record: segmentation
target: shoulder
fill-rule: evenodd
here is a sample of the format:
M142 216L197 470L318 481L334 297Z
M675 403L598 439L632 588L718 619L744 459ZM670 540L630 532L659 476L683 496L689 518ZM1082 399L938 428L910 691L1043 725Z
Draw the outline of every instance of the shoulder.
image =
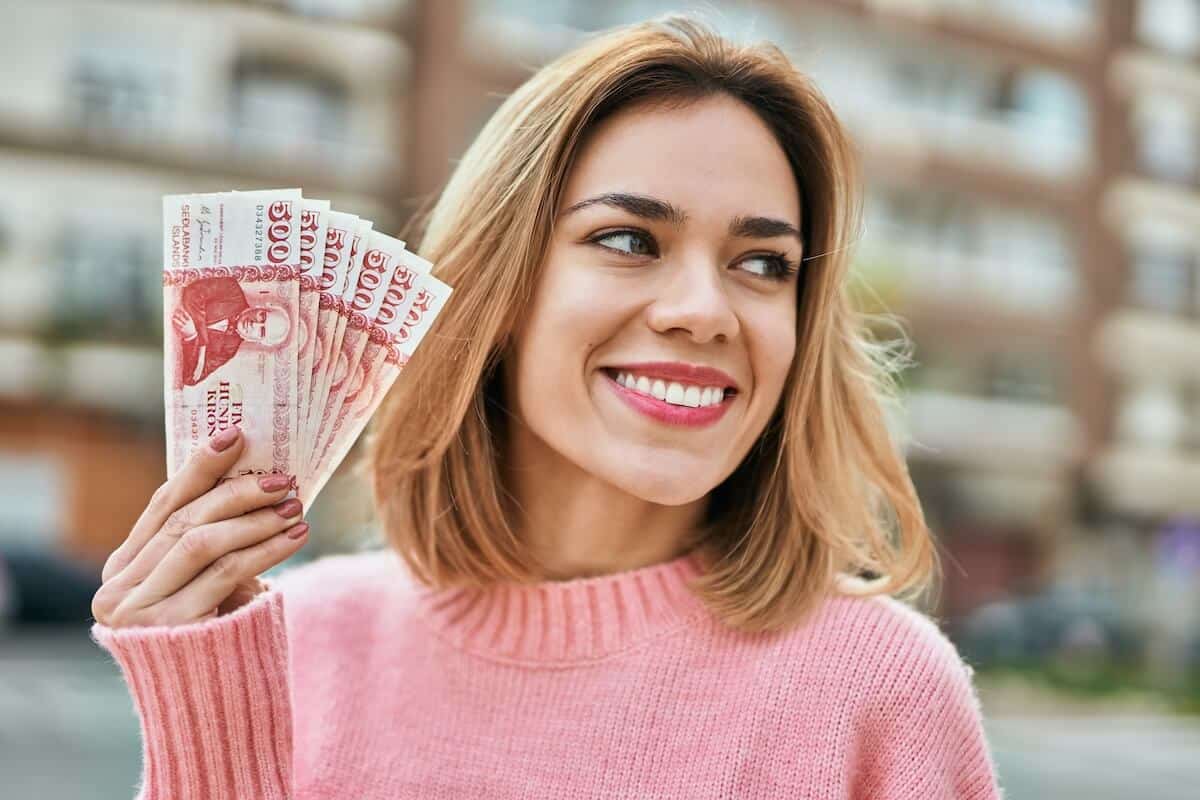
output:
M883 595L865 596L833 594L816 609L810 622L802 627L804 637L818 640L828 652L837 652L839 660L858 684L864 698L894 698L914 694L949 693L962 697L969 694L973 670L962 658L935 618L895 598Z
M867 712L913 698L917 704L930 693L956 696L960 701L969 702L972 671L935 619L902 601L885 595L861 596L834 591L816 602L793 626L768 633L745 633L729 630L713 619L700 629L707 634L703 645L728 652L728 658L741 661L749 678L768 668L775 689L808 695L816 685L824 696Z
M836 595L823 607L823 624L842 638L857 682L855 718L859 759L855 767L863 797L998 798L994 765L984 736L982 708L972 682L973 671L933 618L899 600L885 596L862 597Z
M972 764L985 763L982 729L982 708L973 683L973 672L934 618L893 597L883 596L862 597L838 595L829 600L824 610L825 624L843 638L858 704L858 718L868 749L923 748L944 749L950 745L939 740L945 733L970 744ZM918 743L918 739L930 731L939 731L938 742Z

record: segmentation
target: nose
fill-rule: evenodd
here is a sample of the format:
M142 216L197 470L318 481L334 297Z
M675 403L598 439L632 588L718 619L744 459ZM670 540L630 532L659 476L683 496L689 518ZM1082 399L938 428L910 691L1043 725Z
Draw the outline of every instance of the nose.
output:
M673 265L647 313L649 326L657 332L666 334L674 330L683 330L699 345L713 340L727 341L737 336L741 327L722 280L722 268L709 259L694 255L690 258Z

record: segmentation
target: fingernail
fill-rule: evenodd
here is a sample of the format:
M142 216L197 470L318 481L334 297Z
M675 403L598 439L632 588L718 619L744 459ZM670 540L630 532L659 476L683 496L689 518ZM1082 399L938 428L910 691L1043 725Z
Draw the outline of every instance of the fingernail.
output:
M300 500L296 498L289 498L277 504L273 508L278 514L285 519L299 515L302 510L302 504Z
M288 529L287 528L286 534L288 538L295 540L302 538L309 531L309 524L305 522L300 522Z
M291 479L289 475L275 473L263 477L259 479L258 483L261 489L265 492L273 492L288 488L291 484Z
M221 452L227 449L235 443L240 432L239 428L232 426L220 432L210 440L210 445L214 451Z

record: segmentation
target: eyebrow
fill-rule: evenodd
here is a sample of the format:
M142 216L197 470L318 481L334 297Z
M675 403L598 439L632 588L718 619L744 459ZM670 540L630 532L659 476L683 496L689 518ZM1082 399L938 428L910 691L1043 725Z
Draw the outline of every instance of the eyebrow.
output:
M565 209L562 216L566 216L574 212L593 205L605 205L623 210L644 219L667 222L675 226L682 226L688 218L686 213L670 203L648 196L617 192L611 192L582 200ZM731 221L729 231L732 236L744 238L772 238L780 236L791 236L803 243L802 231L790 223L780 219L758 216L740 216Z

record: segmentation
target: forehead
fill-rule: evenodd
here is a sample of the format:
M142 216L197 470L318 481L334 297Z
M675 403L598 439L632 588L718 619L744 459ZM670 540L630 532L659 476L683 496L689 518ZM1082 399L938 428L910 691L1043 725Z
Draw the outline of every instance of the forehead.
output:
M650 195L677 205L694 218L710 218L723 222L731 217L751 215L777 217L800 225L798 189L785 153L765 123L746 104L722 94L676 107L641 104L619 111L596 126L585 139L565 187L563 208L593 195L616 191Z

